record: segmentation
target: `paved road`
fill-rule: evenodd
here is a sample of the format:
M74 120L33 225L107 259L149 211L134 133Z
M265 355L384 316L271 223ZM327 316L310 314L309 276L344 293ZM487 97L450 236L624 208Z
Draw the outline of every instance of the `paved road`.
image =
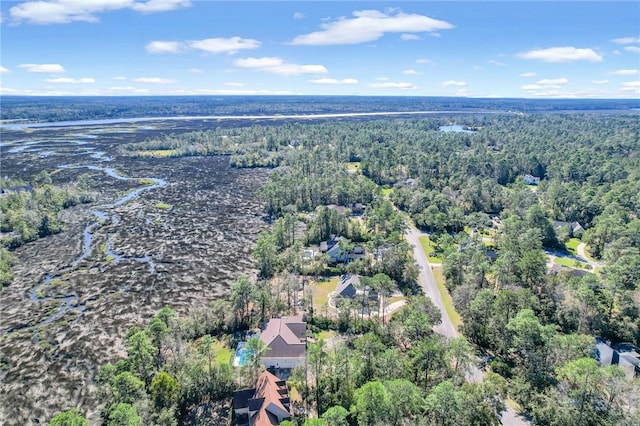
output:
M424 293L428 296L439 309L441 313L442 323L436 326L436 331L440 334L448 338L454 338L459 335L452 323L446 311L432 271L427 258L420 244L419 237L425 235L411 226L407 234L407 239L409 243L413 245L414 253L414 257L420 268L419 281Z
M413 245L414 257L420 269L419 279L419 283L425 293L439 309L441 313L442 322L435 327L436 332L448 338L454 338L458 336L458 332L453 325L446 310L435 280L431 267L419 241L419 236L426 235L411 226L407 233L407 239L409 243ZM507 426L530 426L530 423L517 414L508 404L501 416L501 424ZM467 372L466 377L469 382L481 382L484 375L482 371L475 366L471 366Z

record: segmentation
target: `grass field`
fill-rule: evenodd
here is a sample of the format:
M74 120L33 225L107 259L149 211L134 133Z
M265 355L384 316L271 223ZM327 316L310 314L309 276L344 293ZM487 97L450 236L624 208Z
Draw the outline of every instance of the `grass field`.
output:
M221 365L230 364L232 359L233 353L232 349L227 346L223 341L215 340L213 344L213 350L216 355L216 362Z
M328 296L335 288L338 282L339 277L331 277L329 280L309 285L313 290L313 304L315 312L321 312L323 307L327 305L328 301Z
M439 291L445 307L445 309L450 318L453 325L457 330L462 323L462 319L461 317L454 308L451 296L448 290L444 284L444 279L442 267L434 267L433 271Z
M429 262L440 263L443 261L435 252L436 245L430 240L428 236L421 236L419 239L424 252L427 255Z
M587 269L588 264L581 262L580 262L574 259L568 258L559 257L555 257L554 259L554 263L560 265L572 268Z
M578 245L582 242L579 239L575 238L571 238L565 243L565 247L568 252L575 256L578 255L577 249Z
M326 340L330 338L335 336L337 334L335 331L331 330L327 331L322 331L317 333L316 335L316 339L320 340L321 339Z
M382 188L381 191L383 196L385 197L389 197L393 190L392 188Z
M360 162L351 162L347 163L347 170L350 172L358 172L361 170L361 166Z

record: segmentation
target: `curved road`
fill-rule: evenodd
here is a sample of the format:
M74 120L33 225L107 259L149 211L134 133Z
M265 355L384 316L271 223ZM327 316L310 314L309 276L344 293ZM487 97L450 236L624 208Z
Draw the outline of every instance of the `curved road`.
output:
M435 327L436 332L450 339L458 336L458 332L453 325L449 316L446 310L430 265L419 240L420 236L425 235L412 226L410 226L406 234L407 240L413 247L414 253L414 257L420 268L419 283L425 295L429 297L432 301L439 309L441 313L441 323ZM530 423L517 414L508 404L505 404L506 409L501 413L501 424L508 426L530 426ZM466 377L469 382L479 382L483 380L483 372L473 364L466 373Z

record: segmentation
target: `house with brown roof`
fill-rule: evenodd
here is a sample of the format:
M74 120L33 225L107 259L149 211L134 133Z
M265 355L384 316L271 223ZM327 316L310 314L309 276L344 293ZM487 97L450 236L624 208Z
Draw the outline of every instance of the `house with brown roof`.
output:
M297 316L287 316L279 318L273 318L269 320L261 334L260 338L268 349L261 358L261 362L266 368L287 372L299 365L304 363L306 354L306 322L304 322L301 315Z
M234 392L233 397L234 424L240 426L274 426L279 424L285 420L290 420L292 416L292 407L287 387L285 382L269 372L265 371L259 377L254 388L241 390Z

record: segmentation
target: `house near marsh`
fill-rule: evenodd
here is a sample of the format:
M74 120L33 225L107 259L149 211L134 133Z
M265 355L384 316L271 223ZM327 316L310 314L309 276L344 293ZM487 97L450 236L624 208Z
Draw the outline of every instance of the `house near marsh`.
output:
M285 420L290 420L293 414L291 401L289 395L288 389L285 381L280 379L268 371L264 371L258 378L254 388L237 391L233 393L233 416L234 420L233 424L240 426L274 426L279 424Z
M320 252L328 255L332 263L347 263L352 260L361 259L365 257L365 252L362 247L356 246L353 249L347 250L342 247L346 241L344 238L333 236L328 240L320 243Z
M286 316L278 318L273 318L268 321L264 327L260 335L260 339L264 344L268 348L261 358L261 363L268 369L272 370L280 377L288 377L292 369L299 365L304 364L306 353L306 324L301 315L296 316Z

